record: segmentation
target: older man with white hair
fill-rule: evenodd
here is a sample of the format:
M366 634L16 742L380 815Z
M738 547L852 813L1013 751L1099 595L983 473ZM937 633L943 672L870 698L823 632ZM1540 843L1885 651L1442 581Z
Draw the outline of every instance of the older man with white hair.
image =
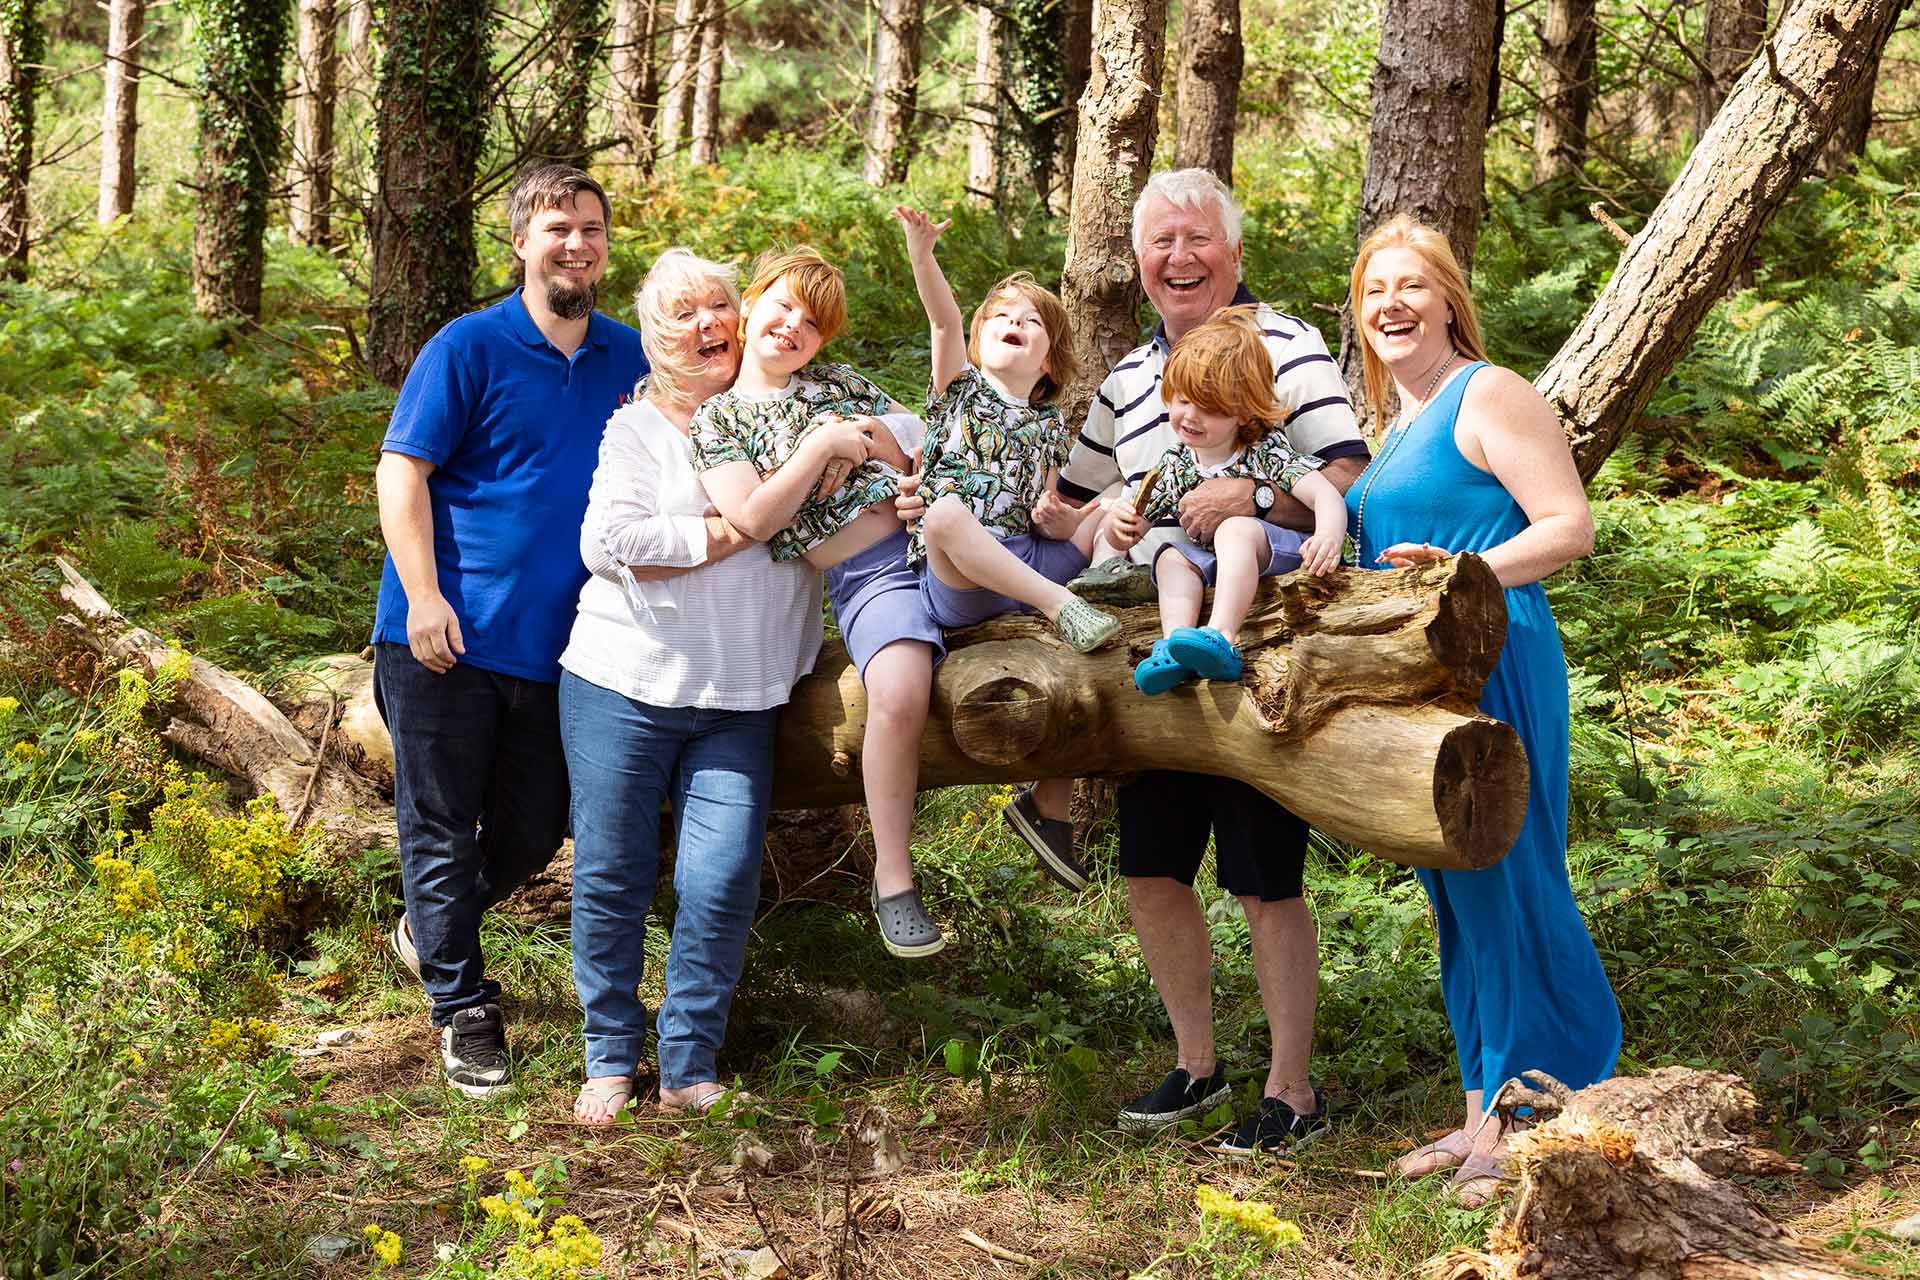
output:
M1276 1150L1315 1137L1326 1128L1326 1107L1308 1076L1317 990L1317 934L1301 893L1307 824L1243 781L1206 775L1146 772L1118 792L1119 860L1141 949L1173 1025L1179 1060L1166 1079L1120 1112L1121 1127L1150 1131L1205 1114L1231 1097L1213 1039L1210 934L1193 885L1211 831L1216 846L1216 882L1240 900L1248 922L1258 982L1271 1034L1271 1057L1259 1107L1219 1148L1226 1155ZM1135 485L1176 440L1161 395L1162 369L1174 343L1224 305L1258 302L1241 281L1241 213L1225 185L1203 169L1184 169L1151 177L1133 208L1133 242L1143 287L1162 319L1150 339L1116 364L1100 388L1058 484L1060 500L1079 506L1117 484ZM1273 361L1275 393L1287 413L1280 427L1293 450L1323 459L1322 474L1345 491L1368 461L1339 372L1318 330L1304 321L1260 303L1256 314ZM1203 542L1229 516L1257 515L1290 528L1312 530L1311 511L1292 497L1249 479L1215 478L1196 488L1181 503L1179 522L1189 536ZM1032 837L1070 837L1061 796L1023 797ZM1145 563L1162 541L1150 534L1131 553Z

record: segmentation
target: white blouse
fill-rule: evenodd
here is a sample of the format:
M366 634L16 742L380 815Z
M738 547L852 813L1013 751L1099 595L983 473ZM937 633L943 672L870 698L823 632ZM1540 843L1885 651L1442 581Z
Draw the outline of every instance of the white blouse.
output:
M581 557L593 575L581 591L576 620L560 665L575 676L652 706L760 710L786 703L794 682L811 670L822 641L820 576L802 562L775 564L765 544L756 544L709 565L705 517L714 511L693 464L689 440L651 403L643 398L619 408L606 425L581 534ZM636 582L629 566L688 567L690 571L659 582Z

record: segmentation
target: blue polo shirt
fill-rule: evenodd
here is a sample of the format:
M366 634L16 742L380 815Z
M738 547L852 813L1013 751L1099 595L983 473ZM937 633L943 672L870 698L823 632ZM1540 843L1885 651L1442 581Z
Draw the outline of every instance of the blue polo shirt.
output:
M460 661L508 675L555 683L587 571L580 557L579 537L604 425L648 368L637 330L597 313L590 315L586 341L571 355L560 352L539 332L517 291L498 304L447 323L421 350L402 387L382 449L424 459L436 465L428 480L440 588L459 620L465 651ZM407 600L390 554L383 570L372 640L406 644Z

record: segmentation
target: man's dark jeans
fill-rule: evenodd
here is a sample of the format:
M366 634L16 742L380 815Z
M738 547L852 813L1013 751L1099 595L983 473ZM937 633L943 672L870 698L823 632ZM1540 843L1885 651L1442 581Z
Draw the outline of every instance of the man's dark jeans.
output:
M501 988L486 977L478 931L482 913L548 864L565 834L569 803L568 781L559 727L556 684L504 675L457 662L444 676L431 673L403 644L376 645L374 696L394 744L395 804L406 911L436 1026L448 1024L457 1011L498 1001Z

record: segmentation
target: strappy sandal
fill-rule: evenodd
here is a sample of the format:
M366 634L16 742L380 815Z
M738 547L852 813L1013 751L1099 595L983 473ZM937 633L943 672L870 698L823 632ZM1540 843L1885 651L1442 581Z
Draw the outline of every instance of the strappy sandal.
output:
M1455 1169L1464 1163L1472 1150L1472 1139L1464 1128L1455 1130L1437 1140L1418 1147L1393 1161L1392 1168L1394 1172L1409 1179L1416 1179ZM1409 1168L1410 1163L1427 1162L1416 1171Z
M1506 1166L1504 1150L1497 1148L1492 1152L1470 1152L1455 1170L1449 1183L1448 1193L1455 1202L1467 1209L1478 1209L1497 1197L1507 1185L1516 1179Z
M603 1125L615 1123L623 1110L632 1103L635 1091L634 1080L630 1077L588 1079L583 1083L574 1107L574 1117L577 1123L589 1125ZM596 1117L591 1118L582 1114L582 1104L588 1102L595 1104Z
M729 1113L740 1103L753 1101L753 1095L744 1090L732 1088L710 1081L685 1103L673 1104L662 1100L659 1105L662 1113L673 1116L696 1117L713 1117Z

